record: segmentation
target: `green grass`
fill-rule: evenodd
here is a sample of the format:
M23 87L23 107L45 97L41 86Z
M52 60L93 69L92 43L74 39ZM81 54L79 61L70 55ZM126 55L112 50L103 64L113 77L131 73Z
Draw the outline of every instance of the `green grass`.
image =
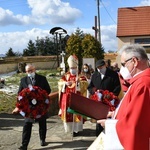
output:
M8 94L4 92L0 91L0 113L11 113L12 111L15 107L16 100L17 94L12 94L14 93ZM47 79L51 87L53 93L54 92L58 91L58 80L60 79L59 72L55 70L37 70L37 73L42 75L46 76ZM17 74L17 73L13 75L12 76L5 79L5 82L6 86L12 85L15 86L19 86L20 80L23 77L27 75L25 73L21 73Z

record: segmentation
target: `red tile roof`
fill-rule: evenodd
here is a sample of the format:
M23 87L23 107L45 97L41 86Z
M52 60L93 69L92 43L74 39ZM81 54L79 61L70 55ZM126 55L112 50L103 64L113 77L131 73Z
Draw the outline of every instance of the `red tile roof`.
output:
M118 15L117 32L117 37L132 36L146 36L150 35L150 6L144 6L142 7L135 7L119 8L118 11Z

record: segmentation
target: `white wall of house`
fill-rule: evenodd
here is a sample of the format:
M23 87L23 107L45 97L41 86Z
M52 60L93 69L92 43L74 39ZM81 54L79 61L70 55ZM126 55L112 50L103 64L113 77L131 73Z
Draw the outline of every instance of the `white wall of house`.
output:
M150 38L150 36L134 36L130 37L118 37L118 50L120 50L124 45L128 45L133 44L135 43L135 39L142 38ZM119 54L116 58L116 63L117 61L120 67L120 57ZM150 58L150 49L146 49L148 55ZM142 46L150 46L150 42L149 44L139 44Z
M135 39L142 38L150 38L150 36L133 36L131 37L118 37L118 51L123 45L127 45L134 44L135 43L135 41L134 43ZM149 44L141 44L141 46L150 46L150 42ZM147 53L150 53L149 49L148 51L147 49Z

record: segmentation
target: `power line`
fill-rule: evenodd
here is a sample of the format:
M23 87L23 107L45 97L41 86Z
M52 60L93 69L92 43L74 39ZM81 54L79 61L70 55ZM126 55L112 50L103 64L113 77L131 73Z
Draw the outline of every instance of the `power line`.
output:
M115 24L117 24L113 18L110 14L109 12L102 1L103 0L100 0L100 1L105 9L109 16Z

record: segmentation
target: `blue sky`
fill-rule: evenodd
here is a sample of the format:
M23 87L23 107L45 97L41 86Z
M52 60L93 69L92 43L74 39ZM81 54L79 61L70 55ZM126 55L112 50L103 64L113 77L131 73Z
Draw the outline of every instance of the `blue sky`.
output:
M66 32L69 34L73 33L78 27L86 33L91 33L94 37L94 30L92 30L92 26L94 26L94 18L97 14L97 0L0 0L0 54L5 54L11 46L14 52L22 52L26 48L28 43L30 39L34 41L37 37L41 38L46 36L50 36L49 31L54 27L61 27L68 31ZM117 51L117 40L116 36L117 22L117 14L118 8L126 7L145 6L150 6L150 0L100 0L100 11L101 33L101 38L102 44L106 52L109 50Z

